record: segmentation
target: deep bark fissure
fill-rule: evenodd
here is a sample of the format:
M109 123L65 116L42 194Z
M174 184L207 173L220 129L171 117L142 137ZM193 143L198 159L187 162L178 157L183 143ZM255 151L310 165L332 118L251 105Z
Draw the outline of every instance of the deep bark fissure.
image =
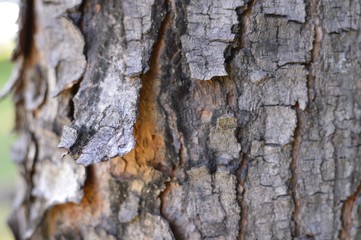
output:
M80 88L81 81L82 83L84 72L83 74L76 83L72 86L70 90L71 92L71 96L69 100L69 110L68 117L72 122L75 118L74 117L75 110L74 97L77 93ZM81 4L79 6L76 11L80 14L78 21L75 21L75 20L71 18L71 13L67 13L77 27L83 36L84 36L84 32L83 28L84 22L84 16L86 9L87 0L82 0ZM87 41L84 41L84 46L83 53L86 60L87 62Z
M34 196L32 196L31 191L34 186L33 177L36 171L36 162L37 164L39 150L38 143L36 136L33 132L29 131L31 137L31 141L34 145L35 150L33 158L31 164L31 166L27 166L25 164L29 162L27 162L24 164L25 169L27 169L29 167L28 178L27 180L29 184L29 195L28 195L31 202L34 198Z
M158 111L159 111L156 98L160 91L159 87L160 83L161 67L160 59L164 51L165 45L165 37L168 29L171 23L172 13L168 10L162 21L159 29L157 38L153 46L149 61L149 70L145 74L141 75L142 82L142 86L140 90L139 96L139 100L138 104L139 114L137 120L135 124L135 137L137 145L133 151L135 152L135 160L141 165L146 163L145 158L139 162L137 151L141 144L143 139L150 136L145 136L147 131L153 134L157 132L156 120ZM170 4L169 0L167 0L164 2L169 8L168 4ZM148 146L154 147L154 144L149 143ZM150 161L155 159L146 159ZM151 136L149 139L154 140ZM149 158L153 158L155 157L148 156Z
M257 0L249 0L246 5L247 6L239 7L236 10L238 18L238 25L234 28L235 34L234 41L228 46L225 52L225 62L226 70L229 76L232 70L230 66L231 61L241 49L247 48L251 48L251 42L249 39L249 34L251 29L252 13L253 7Z
M361 195L361 183L357 188L355 192L348 197L344 202L342 206L341 213L341 219L342 227L339 233L339 238L343 240L349 240L351 239L351 235L350 233L353 226L353 218L352 214L355 204L357 200Z
M247 178L248 166L249 157L247 153L243 153L242 158L237 174L237 182L236 191L238 199L238 203L240 207L241 213L241 215L239 225L238 240L247 240L246 236L247 224L248 223L247 218L247 204L244 199L245 190L244 186Z
M16 60L21 54L25 61L31 62L33 53L35 50L34 39L34 35L36 31L36 25L35 4L35 0L30 0L25 2L27 3L22 5L20 16L21 16L21 28L19 32L18 47L14 52L12 59Z
M236 172L236 181L237 179L236 191L237 201L240 208L241 214L239 221L238 238L240 240L246 240L247 222L248 224L247 215L247 203L245 202L244 195L246 190L244 187L247 177L248 169L249 153L250 149L245 150L241 150L240 155L240 163ZM253 8L257 0L249 0L246 6L239 15L239 34L235 36L238 40L237 43L238 43L231 53L231 57L228 59L230 60L242 49L251 48L251 42L249 36L251 29ZM237 137L238 142L242 145L242 139L246 136ZM235 84L238 96L242 92L238 89L238 85ZM239 114L238 115L243 113L238 113L240 111L235 111ZM231 67L228 68L231 69Z
M166 45L165 44L165 39L172 24L174 16L173 0L165 0L164 3L167 9L167 12L162 21L159 29L157 38L154 44L149 61L149 68L148 72L141 76L142 82L142 86L140 90L139 103L138 102L139 110L139 115L135 125L135 138L137 142L137 145L133 151L135 152L135 161L140 165L147 164L148 160L151 164L151 166L155 167L167 175L173 175L166 170L157 168L158 163L154 161L156 157L156 154L147 156L137 154L138 148L143 147L143 150L148 147L153 148L158 146L153 134L158 134L157 123L157 119L160 109L157 99L160 92L161 78L162 73L161 58L164 53ZM163 210L165 202L165 197L170 190L171 192L171 186L170 182L165 182L165 189L157 196L160 200L160 208L159 212L162 218L167 221L175 239L179 239L179 232L173 222L164 214ZM140 146L148 130L151 134L148 140L155 142L152 143L148 143L147 146ZM154 150L155 152L159 149L151 149L151 153Z
M239 49L246 48L250 48L251 46L251 42L249 38L250 27L251 27L253 5L254 6L256 2L256 0L249 0L246 7L243 11L240 18L240 23L241 27L240 32L240 36Z
M323 30L321 24L320 14L319 7L319 0L311 0L307 2L306 12L309 17L308 21L312 23L314 31L311 53L311 57L310 61L306 64L306 68L308 72L307 79L307 87L308 101L307 108L310 108L312 103L316 97L315 80L315 65L319 58L321 50L321 44L323 36Z
M69 110L67 116L68 117L70 121L72 121L74 120L75 106L73 98L77 93L80 87L80 84L82 80L82 78L80 78L78 82L72 86L71 91L71 93L72 97L70 97L69 102Z
M336 148L337 144L337 134L339 130L337 129L336 120L336 110L339 104L339 99L340 98L336 97L336 103L333 109L332 110L333 119L332 120L332 124L334 128L332 133L330 134L329 139L330 142L333 148L332 157L333 162L334 160L334 174L333 199L333 203L335 207L340 204L339 199L336 198L337 194L336 185L337 180L340 179L338 168L339 166L337 159L338 161L338 153ZM336 211L334 210L333 212L335 216L336 215Z
M294 209L291 216L291 220L293 224L292 235L295 238L301 237L301 228L302 224L300 215L303 207L303 203L298 191L298 187L299 173L298 166L300 158L301 147L306 118L305 113L300 107L298 101L294 108L296 112L296 127L294 131L294 140L292 145L290 169L291 173L290 189L292 198L294 205ZM315 90L315 79L314 66L318 59L320 54L322 35L322 30L320 25L320 21L318 7L318 0L312 0L306 3L306 13L308 17L307 22L311 22L314 28L314 32L312 44L312 48L310 51L310 61L306 63L295 63L298 64L305 65L306 69L308 72L306 79L307 91L307 104L306 109L311 108L311 103L315 98L316 91Z
M174 221L168 217L167 217L165 213L166 209L166 204L167 200L166 199L172 190L172 182L170 181L165 183L165 189L159 194L160 204L160 211L162 218L166 220L167 221L172 232L173 236L176 240L180 240L184 239L182 233L182 229L179 229Z
M298 187L298 164L300 156L300 152L302 140L302 137L304 129L304 124L305 118L304 113L300 107L298 101L294 108L296 112L296 127L294 131L294 139L291 152L291 159L290 168L291 174L290 185L290 189L294 205L294 210L292 213L291 219L294 225L292 231L292 236L296 238L300 236L301 224L300 213L302 208L302 204L301 199L299 195L297 187Z
M27 206L25 210L26 210L25 214L30 220L31 216L31 208L35 198L32 193L32 192L34 185L33 177L36 171L36 162L37 164L39 150L38 143L37 139L34 133L27 129L28 132L30 136L30 140L33 145L34 145L34 155L30 157L32 157L30 164L29 163L30 159L28 159L23 163L22 168L24 180L28 183L28 187L26 190L25 196L26 196L23 201L26 199L29 201L29 205ZM19 232L19 228L20 229L23 227L19 226L18 227L19 223L14 221L10 218L8 221L9 228L10 227L15 235L16 237Z
M36 171L36 165L38 158L39 149L38 148L38 142L36 137L34 133L29 130L28 130L31 137L31 141L34 145L34 155L32 160L31 161L31 166L27 166L28 162L25 162L24 165L24 169L27 179L29 186L27 189L26 195L26 199L28 199L30 204L26 210L27 218L28 216L30 219L31 214L31 205L34 201L35 198L32 193L33 188L35 184L34 185L33 177Z

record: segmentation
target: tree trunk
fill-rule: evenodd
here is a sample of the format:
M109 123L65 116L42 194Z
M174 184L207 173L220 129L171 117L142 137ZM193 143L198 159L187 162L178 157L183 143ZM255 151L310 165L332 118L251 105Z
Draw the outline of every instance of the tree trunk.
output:
M18 239L328 239L360 239L361 235L361 66L361 1L311 0L218 1L214 0L112 0L106 1L82 0L23 0L18 48L15 53L17 73L10 85L16 102L17 128L19 139L13 150L13 157L20 170L24 185L18 191L14 211L9 223Z

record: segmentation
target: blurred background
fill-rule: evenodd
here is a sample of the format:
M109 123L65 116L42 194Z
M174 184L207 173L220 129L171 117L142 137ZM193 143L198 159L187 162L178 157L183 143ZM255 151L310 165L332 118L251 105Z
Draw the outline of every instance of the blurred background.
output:
M0 102L0 240L10 240L14 239L12 234L6 223L8 217L11 211L13 198L15 193L16 179L16 169L10 158L10 148L16 137L12 131L14 124L14 107L11 100L11 96L8 97ZM9 0L5 1L0 0L0 89L2 89L10 76L12 69L12 64L10 61L10 57L15 45L15 39L18 28L16 24L19 12L19 7L17 1L13 1Z

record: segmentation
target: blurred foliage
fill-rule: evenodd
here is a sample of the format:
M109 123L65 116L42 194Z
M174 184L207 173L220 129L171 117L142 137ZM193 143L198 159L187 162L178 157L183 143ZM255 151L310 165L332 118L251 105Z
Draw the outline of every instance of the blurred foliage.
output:
M15 165L10 161L10 148L16 136L12 132L14 124L14 107L10 97L9 96L0 102L0 240L9 240L13 239L12 234L7 226L6 222L11 210L12 201L11 201L15 191L16 173ZM9 59L11 50L11 45L5 47L8 49L4 51L4 45L0 50L0 88L2 89L11 74L12 69L12 65Z
M8 180L14 180L15 173L15 169L13 165L10 160L10 146L13 141L14 137L11 133L14 123L14 113L13 104L9 96L0 102L0 123L1 121L0 128L0 160L1 158L0 165L0 185L3 185ZM3 87L6 81L9 77L12 69L12 65L9 60L4 60L0 60L0 86Z
M15 42L14 41L10 41L6 43L2 43L0 46L0 59L2 64L4 62L5 62L5 66L4 67L1 63L1 67L0 75L1 74L0 84L2 87L3 83L7 80L7 76L6 78L3 78L2 71L7 64L9 67L10 62L9 59L15 46ZM9 69L5 69L5 73L9 73ZM1 3L1 0L0 1ZM11 69L10 70L11 72Z

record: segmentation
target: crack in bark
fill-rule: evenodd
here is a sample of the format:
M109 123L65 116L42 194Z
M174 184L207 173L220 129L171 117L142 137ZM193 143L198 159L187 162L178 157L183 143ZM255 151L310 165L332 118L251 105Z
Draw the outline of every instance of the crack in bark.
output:
M35 173L36 169L35 169L38 158L38 154L39 150L38 141L33 131L27 130L30 137L30 141L34 146L34 155L29 163L29 153L26 154L26 158L23 163L23 168L24 172L22 174L24 179L27 183L27 186L25 194L21 204L26 206L24 213L27 219L31 219L31 211L32 203L35 201L35 197L31 194L34 187L33 177ZM9 219L8 224L15 236L19 236L19 239L24 236L21 236L21 228L19 221L13 219ZM26 222L27 225L34 224L35 229L39 223L41 219L40 218L37 222L33 223ZM13 212L15 219L16 217L16 209Z
M242 49L251 47L251 43L248 36L250 31L253 6L255 5L256 0L250 0L246 3L248 4L244 7L238 7L236 10L238 17L238 26L236 29L235 37L233 43L234 44L230 43L230 44L226 50L225 58L225 62L226 70L228 74L228 76L232 76L230 74L231 70L230 63L231 61L238 52Z
M297 120L297 124L294 133L294 139L292 147L292 154L291 152L292 159L290 164L291 178L290 188L292 197L294 204L294 210L291 217L291 221L293 222L292 236L296 238L300 237L301 233L301 216L300 216L303 205L302 204L301 199L297 190L298 180L298 164L300 156L301 147L302 141L302 137L305 125L305 113L300 107L297 101L295 108ZM310 109L311 105L316 96L315 83L315 73L314 64L318 61L320 54L321 45L322 37L322 30L319 16L318 5L319 4L318 0L310 0L307 5L306 10L307 14L309 18L307 22L312 22L314 29L314 34L313 39L312 48L310 52L311 58L309 62L305 64L305 66L308 72L306 81L307 87L307 97L308 99L306 109Z
M243 153L242 160L238 170L237 177L237 184L236 193L238 197L238 202L240 207L241 213L240 219L239 226L238 240L245 240L246 238L246 232L248 220L247 219L247 205L244 199L245 190L244 186L246 181L248 170L249 155L247 153Z
M29 0L21 4L21 11L19 15L21 18L21 25L20 23L21 28L19 32L18 45L13 54L12 60L16 60L21 54L25 60L24 64L29 63L33 63L32 58L36 50L34 42L34 35L36 31L36 27L35 4L35 0Z
M128 165L135 164L141 166L145 166L149 163L154 166L157 163L154 163L157 151L164 146L163 136L157 132L157 114L159 111L159 106L157 106L156 96L160 91L160 81L161 69L160 59L165 49L165 36L166 34L172 19L172 15L169 10L164 17L159 28L157 39L154 43L149 60L149 70L140 76L142 82L142 86L139 92L138 109L139 114L134 127L134 136L137 143L136 147L129 153L122 157L128 162ZM165 6L170 2L165 0Z
M34 185L33 176L35 175L36 169L36 164L38 160L39 146L37 139L34 132L29 131L29 135L30 133L32 143L34 144L35 150L34 156L31 163L31 166L25 167L27 175L27 179L26 179L29 185L28 186L27 190L29 191L28 194L28 198L31 203L35 198L31 193L32 190L35 184ZM29 162L27 161L23 164L25 165Z
M246 150L248 151L241 150L241 162L238 167L236 176L237 182L236 191L236 195L238 199L238 203L241 211L241 215L239 221L238 240L246 240L246 232L248 220L247 219L247 203L245 202L244 195L246 190L244 188L247 177L248 171L249 154L250 149ZM230 49L230 55L227 60L227 67L229 73L231 68L230 63L231 61L238 52L242 49L247 48L251 48L251 42L248 36L251 30L251 23L252 19L253 7L257 0L249 0L246 6L239 15L239 34L235 36L237 40L238 39L236 47ZM239 143L242 144L242 140L245 136L237 137ZM235 84L237 93L239 95L241 91L238 88L237 84ZM237 11L241 11L238 8ZM239 116L236 117L239 118Z
M133 151L135 161L140 165L145 165L149 162L158 169L156 164L161 164L161 159L157 159L156 153L160 148L164 147L164 142L163 138L157 129L157 115L159 112L159 108L157 101L157 96L160 92L161 74L161 58L165 51L166 46L165 39L168 31L173 22L174 16L174 4L172 0L165 0L164 3L167 7L167 12L162 21L159 29L157 39L153 47L149 62L149 68L148 72L141 76L142 82L142 87L140 91L139 102L139 116L135 125L135 138L137 142L137 145ZM182 239L179 237L181 230L177 229L173 221L168 218L164 212L165 207L167 202L165 198L172 189L171 182L165 182L165 189L159 193L160 205L160 215L169 225L171 231L175 239ZM173 176L173 174L161 168L160 170L167 175ZM148 141L145 145L144 141ZM161 145L158 141L162 141Z
M71 92L72 97L70 97L69 102L69 110L67 116L70 120L70 121L74 121L75 106L73 98L77 93L80 87L80 84L83 78L84 77L81 77L78 82L73 85L70 90Z
M256 0L249 0L246 7L243 11L240 18L241 29L240 30L240 40L238 48L240 49L245 48L249 48L251 47L251 43L248 36L250 31L251 23L250 24L251 20L253 7L255 4Z
M333 205L334 209L332 211L334 217L335 216L337 215L336 211L337 211L335 208L341 203L337 201L340 199L335 197L339 195L337 195L336 184L336 181L341 178L339 177L338 164L337 157L338 159L336 147L337 146L336 139L336 134L338 130L337 128L336 121L336 110L339 104L339 100L337 96L336 98L336 104L332 107L331 111L332 113L332 119L330 122L332 123L333 129L332 134L331 132L327 140L330 142L333 150L332 155L332 159L334 163L334 169L333 174L334 172L333 187L332 193L333 195ZM338 223L335 222L337 221L333 221L333 228L337 228Z
M308 107L310 107L311 102L316 98L315 79L315 73L314 64L318 61L320 54L321 48L321 44L323 37L323 30L321 24L320 14L319 7L319 0L309 0L306 9L307 15L311 18L307 21L312 23L314 28L314 35L311 52L311 57L310 62L306 64L306 68L308 71L307 81L308 97Z
M166 215L165 210L166 212L167 198L168 196L172 190L172 182L170 181L165 183L165 189L159 194L160 204L160 214L163 219L168 222L170 229L173 235L174 239L178 240L179 239L183 239L182 233L181 229L178 229L176 223L168 217Z
M353 226L353 219L352 214L356 201L361 195L361 183L357 188L355 192L348 197L343 204L341 211L341 219L342 227L339 233L339 238L343 240L350 240L351 238L351 233L350 233Z
M83 54L85 58L86 62L88 62L87 56L86 51L87 53L87 46L88 48L87 42L85 39L84 32L83 27L84 29L84 17L88 0L83 0L77 9L77 10L80 14L80 16L78 22L76 22L72 20L76 27L78 28L84 39L84 45ZM80 85L83 79L84 74L86 70L87 66L86 66L84 70L83 74L78 80L71 88L70 90L71 92L71 96L69 102L69 110L68 117L70 121L74 121L75 119L74 115L75 111L74 97L78 92L80 88ZM68 13L69 17L70 17L71 13Z
M300 156L300 152L304 127L305 118L304 113L300 107L297 101L295 108L297 120L296 125L294 132L294 139L292 147L292 154L291 152L292 159L290 164L291 178L290 188L294 205L294 210L292 214L291 219L293 223L292 236L297 239L300 235L301 225L300 213L302 208L302 204L301 199L297 190L298 180L298 164Z
M138 107L139 109L139 115L135 125L135 137L137 145L133 151L135 151L135 160L140 164L154 160L155 153L152 154L148 151L157 150L149 148L155 148L158 144L154 142L154 136L158 135L156 127L157 123L157 118L156 113L159 112L156 99L156 96L160 91L159 87L160 83L160 76L161 72L160 59L165 49L165 36L171 22L173 14L169 11L168 11L163 19L159 30L157 39L153 46L153 49L149 61L149 71L141 76L142 82L142 87L140 90ZM144 162L139 162L139 156L143 158ZM165 0L166 5L169 4L169 0ZM149 141L145 145L144 141ZM144 139L148 137L150 139ZM139 153L143 152L143 154Z

